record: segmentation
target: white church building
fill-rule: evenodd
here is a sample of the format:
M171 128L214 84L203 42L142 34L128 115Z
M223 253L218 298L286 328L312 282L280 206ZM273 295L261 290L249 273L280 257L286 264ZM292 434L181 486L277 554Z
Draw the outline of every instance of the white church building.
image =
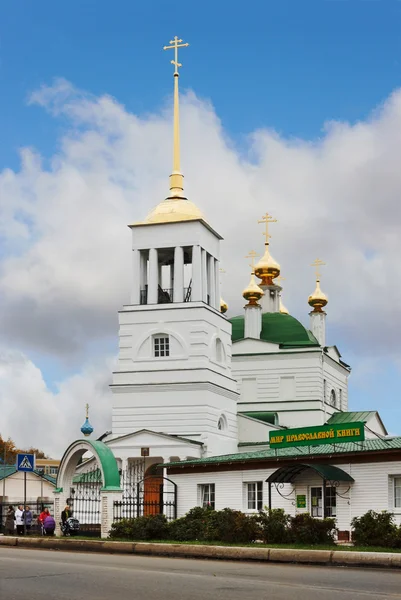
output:
M217 509L228 507L251 512L267 506L284 508L290 514L306 511L317 517L335 516L342 539L348 538L351 519L369 509L394 511L401 519L401 438L389 437L378 412L349 412L347 383L351 368L343 361L337 347L326 345L326 307L328 300L320 287L320 260L315 261L317 272L316 289L309 298L310 311L308 327L290 315L281 302L280 267L270 253L268 226L275 220L267 213L260 219L267 232L264 253L259 260L251 253L252 268L251 281L242 293L246 301L242 314L228 319L220 290L220 248L224 240L193 202L185 197L179 157L178 50L183 44L176 37L170 44L175 51L174 94L174 158L169 194L142 220L131 223L132 239L131 301L119 311L119 355L112 382L112 430L100 438L118 461L124 498L136 493L136 486L149 476L159 480L161 495L149 489L156 512L163 512L168 485L177 490L173 516L181 516L195 505L209 505ZM299 428L313 431L309 444L274 446L268 439L288 439ZM328 438L325 443L314 443L321 431L338 432L349 440ZM351 437L362 427L359 441Z

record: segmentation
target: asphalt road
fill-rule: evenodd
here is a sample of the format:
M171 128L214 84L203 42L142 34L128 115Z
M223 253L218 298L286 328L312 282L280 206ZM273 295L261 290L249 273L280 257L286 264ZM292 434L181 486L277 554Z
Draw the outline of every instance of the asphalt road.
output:
M104 555L10 548L2 547L0 551L0 598L8 600L84 600L238 600L287 600L297 598L312 600L372 600L401 599L401 572L397 571L316 567L310 566L266 564L115 555Z

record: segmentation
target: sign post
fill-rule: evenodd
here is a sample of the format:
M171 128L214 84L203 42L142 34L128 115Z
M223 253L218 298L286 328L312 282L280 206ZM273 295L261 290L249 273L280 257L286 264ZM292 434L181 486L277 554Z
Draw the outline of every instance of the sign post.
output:
M23 454L17 454L17 466L16 464L17 471L24 473L24 504L23 509L24 519L24 535L26 535L26 515L25 517L26 509L27 483L26 476L26 472L33 472L35 468L35 454L21 453Z

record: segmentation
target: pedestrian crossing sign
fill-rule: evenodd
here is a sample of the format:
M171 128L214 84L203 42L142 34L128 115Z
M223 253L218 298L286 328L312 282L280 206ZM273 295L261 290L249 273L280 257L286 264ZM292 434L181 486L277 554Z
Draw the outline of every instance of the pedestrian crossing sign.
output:
M29 472L34 471L35 467L35 454L31 454L24 453L20 454L17 454L17 471Z

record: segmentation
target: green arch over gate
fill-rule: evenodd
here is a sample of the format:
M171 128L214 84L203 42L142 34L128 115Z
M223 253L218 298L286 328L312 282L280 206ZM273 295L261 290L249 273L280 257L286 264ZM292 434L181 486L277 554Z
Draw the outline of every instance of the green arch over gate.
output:
M99 463L102 473L103 486L101 491L121 491L120 484L120 476L117 462L113 453L107 445L100 441L96 440L81 439L75 441L68 447L63 456L60 465L57 480L57 487L56 491L63 491L63 483L64 476L69 470L70 462L74 472L79 459L85 452L90 451L95 455Z

